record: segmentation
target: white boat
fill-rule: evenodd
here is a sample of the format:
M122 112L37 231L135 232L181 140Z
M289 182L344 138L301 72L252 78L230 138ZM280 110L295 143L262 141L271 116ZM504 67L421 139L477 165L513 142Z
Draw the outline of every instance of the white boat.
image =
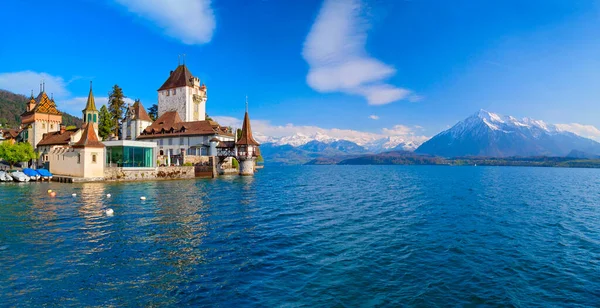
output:
M12 177L9 175L4 171L0 171L0 182L4 182L13 181Z
M18 171L13 171L15 172L10 173L11 177L17 182L29 182L30 180L30 178L22 172Z

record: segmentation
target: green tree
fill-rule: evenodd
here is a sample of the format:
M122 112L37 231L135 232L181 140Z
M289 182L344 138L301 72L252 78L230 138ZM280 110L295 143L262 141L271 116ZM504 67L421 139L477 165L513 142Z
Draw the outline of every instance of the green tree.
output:
M232 158L232 167L235 169L239 169L239 162L236 160L238 159Z
M114 122L111 115L105 105L103 105L100 110L99 115L99 122L98 129L99 135L104 141L108 137L113 129L113 124Z
M257 158L257 162L262 163L264 162L264 157L263 159L262 155L259 155Z
M154 121L157 119L158 115L158 108L157 104L153 104L152 106L148 108L148 114L150 118Z
M116 136L119 136L119 130L120 126L119 121L122 119L125 107L125 100L126 96L124 96L123 91L118 85L114 85L111 92L109 92L108 105L108 110L112 117L112 121L113 125L112 127Z
M13 143L6 141L0 144L0 158L4 160L9 164L11 169L12 169L15 164L22 162L26 162L39 157L39 154L33 150L33 147L29 143L25 142L17 143Z
M236 132L237 136L237 140L240 140L242 136L242 129L238 128Z
M206 113L205 114L205 120L212 121L214 120Z
M73 125L69 125L71 126L67 126L66 125L65 130L72 130L77 128L77 126Z

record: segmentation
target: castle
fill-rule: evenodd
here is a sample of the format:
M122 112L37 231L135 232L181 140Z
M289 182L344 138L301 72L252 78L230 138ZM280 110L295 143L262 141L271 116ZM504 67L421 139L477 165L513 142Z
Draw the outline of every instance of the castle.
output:
M222 169L231 164L233 157L240 162L239 175L250 175L254 174L256 158L260 155L259 144L253 139L247 109L245 115L240 140L232 129L220 126L216 121L206 119L207 88L198 78L193 76L184 64L177 67L158 90L158 118L153 122L140 101L126 107L125 117L121 121L121 140L110 140L100 141L98 135L99 112L96 107L91 82L86 106L82 111L84 126L67 130L62 124L62 114L58 111L55 101L46 94L43 83L40 87L40 94L35 98L31 96L25 113L21 115L22 129L19 139L30 143L40 154L38 165L47 165L52 173L85 178L103 178L105 168L139 168L156 169L158 165L165 166L180 165L186 163L200 165L209 163L218 165Z

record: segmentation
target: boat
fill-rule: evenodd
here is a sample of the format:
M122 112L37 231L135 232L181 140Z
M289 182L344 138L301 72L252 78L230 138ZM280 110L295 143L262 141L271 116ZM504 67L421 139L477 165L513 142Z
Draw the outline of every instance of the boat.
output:
M23 172L25 175L29 176L32 181L38 181L42 177L36 170L29 168L25 168L24 167Z
M26 182L30 181L30 178L24 173L19 171L15 171L11 173L10 172L11 177L17 182Z
M35 170L40 174L42 180L48 180L48 181L52 179L53 175L46 169L39 169Z
M13 181L12 177L9 175L4 171L0 171L0 182L4 182Z

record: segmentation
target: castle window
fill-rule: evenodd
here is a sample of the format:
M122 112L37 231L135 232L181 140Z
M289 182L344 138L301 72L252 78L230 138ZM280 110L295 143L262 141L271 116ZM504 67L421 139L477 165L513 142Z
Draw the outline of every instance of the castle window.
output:
M90 114L88 114L87 121L88 123L92 121L92 115Z
M81 154L78 154L77 160L77 164L80 164L81 160Z
M168 145L172 145L173 141L173 138L168 138Z
M96 123L97 121L97 115L95 114L93 114L93 122Z
M160 150L159 155L162 155L160 156L164 155L164 151L162 150Z
M173 89L173 95L176 95L176 89Z
M163 139L159 139L159 145L162 146L163 146Z
M54 129L54 125L52 123L50 126L50 129Z
M96 163L97 162L96 155L97 154L93 154L92 157L92 163Z
M170 94L170 90L166 90L166 95L169 96Z
M184 137L181 137L180 140L180 145L183 145L184 143Z
M42 123L42 129L45 129L46 128L45 123Z

